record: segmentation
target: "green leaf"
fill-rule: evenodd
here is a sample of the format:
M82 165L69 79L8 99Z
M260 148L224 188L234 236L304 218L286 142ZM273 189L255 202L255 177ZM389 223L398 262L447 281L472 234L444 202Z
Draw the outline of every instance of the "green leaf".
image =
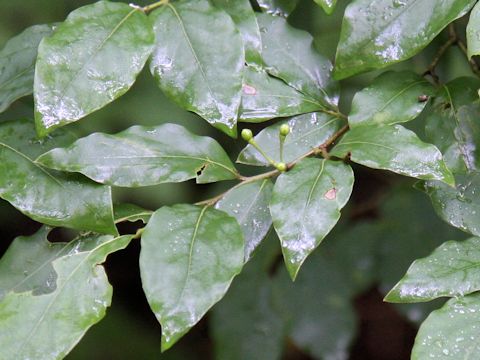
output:
M142 221L145 224L147 224L153 212L145 209L134 204L122 203L114 206L114 215L115 223L119 223L127 221L130 222Z
M206 0L191 1L185 0L167 4L150 15L156 35L156 44L150 64L150 69L163 92L170 98L185 109L195 112L204 118L211 124L231 136L236 137L236 122L241 99L242 81L242 73L245 61L242 39L233 21L226 12L214 7Z
M241 229L236 220L225 213L208 207L201 208L191 205L175 205L171 207L163 207L155 212L146 227L142 237L142 247L140 257L140 268L143 287L149 304L162 326L162 351L167 350L196 324L212 306L224 296L234 276L240 272L244 261L244 243Z
M371 168L389 170L396 173L421 179L434 180L440 180L450 185L454 184L453 176L446 166L438 149L433 145L422 142L415 133L399 125L385 126L356 127L349 131L334 148L331 154L342 158L349 156L352 161Z
M256 70L251 67L246 67L244 73L244 81L241 106L239 116L239 121L248 122L261 122L279 117L286 117L321 110L324 106L292 88L279 79L269 76L264 70Z
M257 17L260 27L263 45L262 54L266 70L272 75L281 79L291 86L305 95L329 108L337 108L339 96L338 84L331 77L332 66L329 60L318 53L313 46L313 37L307 32L293 28L283 18L260 13Z
M54 25L36 25L26 29L20 34L9 40L5 46L0 52L0 113L4 111L16 100L33 92L33 84L35 64L38 46L43 37L50 35L53 30Z
M409 182L402 186L395 186L383 196L383 203L378 214L378 219L371 223L372 227L370 236L377 239L377 256L378 266L377 271L380 290L385 295L400 279L414 260L420 258L428 256L433 250L449 239L460 239L465 238L463 233L440 220L433 210L431 204L425 196L417 190L413 192ZM431 311L442 305L442 299L433 302L413 304L396 304L395 308L402 313L412 322L417 324L424 320Z
M154 43L154 34L146 16L141 10L130 7L126 4L100 1L94 4L84 6L70 13L64 23L60 24L52 36L44 38L39 47L34 80L35 114L37 131L40 136L44 136L56 128L81 119L90 113L103 107L125 93L132 85L151 53Z
M452 299L445 304L442 308L431 313L430 315L420 328L416 338L411 357L412 360L435 359L457 359L472 360L477 358L480 353L480 348L478 328L480 309L480 293L462 298Z
M261 9L265 12L276 16L287 17L295 8L300 0L256 0Z
M6 200L23 213L37 221L54 226L63 226L83 230L90 230L98 232L117 234L113 219L111 188L90 182L80 175L67 175L46 169L34 161L37 156L53 148L69 144L74 140L73 136L67 133L61 132L42 140L37 139L33 123L27 120L0 123L0 197Z
M427 257L417 260L411 265L406 274L385 297L385 300L391 302L418 302L429 301L439 297L460 297L473 292L480 290L480 254L477 249L480 249L480 238L471 238L463 242L453 241L449 241L443 244Z
M335 8L337 1L338 0L314 0L318 5L322 7L326 14L331 15L333 12Z
M262 46L259 26L254 12L249 0L237 0L233 1L227 0L212 0L213 4L217 7L227 12L232 18L242 36L245 49L245 59L248 64L257 65L262 65L262 61L261 54Z
M455 179L456 181L456 187L454 188L435 181L429 181L423 184L423 189L430 197L434 208L438 215L449 224L473 235L480 236L480 201L478 194L480 187L480 172L473 172L466 175L457 175Z
M433 1L411 0L381 0L373 2L369 0L355 0L348 5L345 11L336 57L334 73L336 79L342 79L363 72L381 68L407 59L415 55L427 45L451 22L467 13L476 1L472 0L453 0Z
M238 186L233 188L228 192L216 203L215 208L225 212L236 219L240 225L245 239L245 261L249 260L253 252L260 243L266 236L272 224L272 221L268 206L272 195L273 185L269 179L264 179Z
M388 72L384 73L375 79L371 85L355 94L352 104L352 108L349 118L349 124L351 128L366 125L390 125L410 121L416 118L422 111L427 103L429 97L434 95L434 90L431 84L423 78L409 71L403 71L401 72Z
M258 265L264 258L256 256L245 268L232 285L224 299L213 308L210 324L214 341L215 359L222 360L276 360L280 358L282 352L285 329L285 322L272 304L272 282L265 271Z
M99 265L104 262L108 254L124 248L128 245L132 237L126 236L115 237L107 235L92 235L78 238L68 243L51 243L47 241L48 229L42 228L38 233L29 237L17 237L0 261L0 294L4 294L0 302L0 327L13 330L0 332L0 357L6 359L62 359L82 337L89 328L104 317L106 309L111 303L112 289L109 283L103 267Z
M477 2L470 14L470 17L466 29L466 35L468 54L469 58L476 55L480 55L480 6Z
M357 222L353 224L349 222L347 227L342 228L342 222L336 226L329 235L329 239L323 243L320 251L325 258L336 259L341 266L339 270L344 276L349 283L348 287L354 296L363 294L374 286L377 280L377 252L381 240L386 240L376 236L379 232L377 223L365 222Z
M288 323L288 335L295 345L316 359L348 359L349 345L355 336L356 324L355 313L351 303L351 285L344 276L341 264L324 255L320 251L314 253L305 264L304 269L293 284L284 270L276 274L274 281L274 307L279 309L279 312L285 316Z
M353 187L354 177L352 169L344 163L308 158L301 161L290 171L280 175L275 184L270 206L274 227L280 239L285 263L291 277L295 279L302 264L310 253L316 248L335 225L340 217L340 211L348 201Z
M206 183L235 178L237 173L227 154L216 141L210 138L194 135L181 126L172 124L165 124L153 127L134 126L115 135L96 133L78 140L66 149L55 149L37 158L38 163L53 169L72 172L79 172L98 182L120 186L135 187L153 185L168 182L179 182L196 178L198 183Z
M276 161L280 161L279 150L279 129L282 124L288 124L290 128L290 132L285 139L284 148L284 161L288 163L298 158L307 152L320 145L333 135L341 127L342 123L340 119L321 113L312 113L294 117L286 121L282 121L266 128L254 137L255 142L264 150L266 154ZM252 145L248 145L241 151L236 162L250 165L259 166L270 166L268 162Z
M470 171L480 170L480 156L477 155L477 149L480 144L480 127L476 119L480 116L480 105L477 103L473 104L474 101L478 100L478 90L480 87L480 80L471 78L458 78L453 81L443 86L442 92L435 98L433 106L426 119L426 134L429 141L437 146L444 155L445 162L452 171L457 174L464 174Z

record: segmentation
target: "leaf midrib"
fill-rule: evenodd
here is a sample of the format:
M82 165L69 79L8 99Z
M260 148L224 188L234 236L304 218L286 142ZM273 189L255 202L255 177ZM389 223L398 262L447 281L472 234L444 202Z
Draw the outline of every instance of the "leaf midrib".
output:
M65 288L69 281L84 263L89 259L91 255L96 253L99 249L106 245L111 243L125 236L117 236L112 239L101 244L96 247L90 251L84 259L80 261L80 262L71 272L65 279L62 285L58 289L58 291L54 294L52 299L48 304L31 330L19 347L19 351L17 353L21 353L20 349L21 350L28 342L31 339L32 335L41 323L50 309L53 305L58 297L62 292ZM82 253L76 254L78 255Z

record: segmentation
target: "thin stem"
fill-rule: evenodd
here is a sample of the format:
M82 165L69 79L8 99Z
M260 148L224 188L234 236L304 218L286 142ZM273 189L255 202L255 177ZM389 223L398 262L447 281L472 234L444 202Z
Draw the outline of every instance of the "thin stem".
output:
M257 144L253 138L248 141L250 145L252 145L272 166L276 166L276 162L264 152L262 148Z
M480 69L478 65L474 59L469 57L467 48L465 44L461 39L457 40L457 44L460 49L465 55L473 72L478 76L480 76Z
M458 38L453 24L450 24L448 28L449 33L449 37L447 41L440 47L436 54L434 58L428 67L424 75L430 75L436 84L439 84L439 79L435 72L435 70L439 62L446 52L450 47L458 42Z
M137 239L141 238L142 235L145 229L146 228L139 228L136 232L134 236L133 235L132 239Z
M159 7L160 7L169 3L169 0L161 0L159 1L154 3L146 6L142 8L141 8L143 12L148 13L154 10Z
M348 123L324 142L324 143L317 147L304 154L298 158L287 164L287 170L289 170L295 166L298 162L305 158L313 155L317 155L321 154L325 158L329 159L328 148L331 146L342 136L349 130ZM212 198L195 203L195 205L203 205L212 206L225 196L226 193L243 185L260 180L276 177L282 173L278 170L273 170L271 171L257 175L248 177L240 176L241 182L237 184L230 189Z

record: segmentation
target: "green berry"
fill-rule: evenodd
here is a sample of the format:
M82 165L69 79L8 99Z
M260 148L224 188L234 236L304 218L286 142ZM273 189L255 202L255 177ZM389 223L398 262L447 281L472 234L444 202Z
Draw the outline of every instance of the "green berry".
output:
M246 141L248 142L249 141L253 138L253 134L251 130L249 129L243 129L241 133L242 138Z
M285 172L287 169L287 165L283 162L279 162L281 163L277 163L276 166L277 170L282 171L280 172Z
M280 128L280 135L285 136L286 136L290 133L290 129L289 125L285 124L282 124Z

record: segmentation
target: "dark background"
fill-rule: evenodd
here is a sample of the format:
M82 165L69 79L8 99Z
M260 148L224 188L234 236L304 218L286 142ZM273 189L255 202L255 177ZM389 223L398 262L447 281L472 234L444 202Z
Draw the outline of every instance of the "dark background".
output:
M434 214L426 196L412 188L413 181L387 173L355 167L356 183L351 202L345 210L340 226L324 241L331 245L341 238L350 237L361 249L358 255L369 260L368 273L358 268L359 276L370 277L353 300L356 317L349 358L359 360L393 360L408 359L418 326L432 308L438 307L441 302L424 306L393 306L382 301L385 292L404 274L412 260L427 254L443 241L449 239L461 239L467 237L443 224ZM138 267L139 242L133 242L127 249L111 255L105 265L114 290L113 303L104 320L95 325L67 358L73 359L213 359L214 349L208 315L168 353L160 356L160 326L149 308L142 291ZM212 136L221 142L234 159L244 145L241 140L232 141L197 116L181 109L163 96L145 70L130 91L118 100L70 127L82 135L95 131L114 133L135 124L152 125L168 122L182 124L195 133ZM63 21L69 12L92 1L70 0L30 0L14 1L0 0L0 48L10 38L30 25ZM136 189L114 189L115 202L132 202L153 210L165 205L185 202L190 203L207 198L222 191L225 184L210 186L189 182ZM310 0L302 0L289 21L295 26L309 31L314 35L317 49L333 60L344 9L348 2L340 0L334 14L329 17ZM34 233L39 225L21 214L6 202L0 200L0 255L4 252L14 237ZM457 48L451 48L437 71L443 80L470 74L468 65ZM370 73L342 82L341 110L347 114L353 94L368 84L377 73ZM442 35L411 61L395 66L395 69L412 69L421 74L433 57L436 49L446 37ZM32 98L28 97L16 102L8 111L0 115L0 121L32 116ZM284 342L283 359L311 359L288 338ZM422 137L422 118L409 125ZM271 265L270 275L274 276L283 267L280 260ZM64 240L68 238L65 232L58 231L52 235L52 240ZM122 231L134 231L140 224L123 225ZM342 253L335 253L332 258L340 263L344 261ZM147 1L136 1L140 5L146 5ZM463 30L462 19L457 27ZM274 244L276 240L272 234L270 241ZM242 336L242 328L237 336Z

